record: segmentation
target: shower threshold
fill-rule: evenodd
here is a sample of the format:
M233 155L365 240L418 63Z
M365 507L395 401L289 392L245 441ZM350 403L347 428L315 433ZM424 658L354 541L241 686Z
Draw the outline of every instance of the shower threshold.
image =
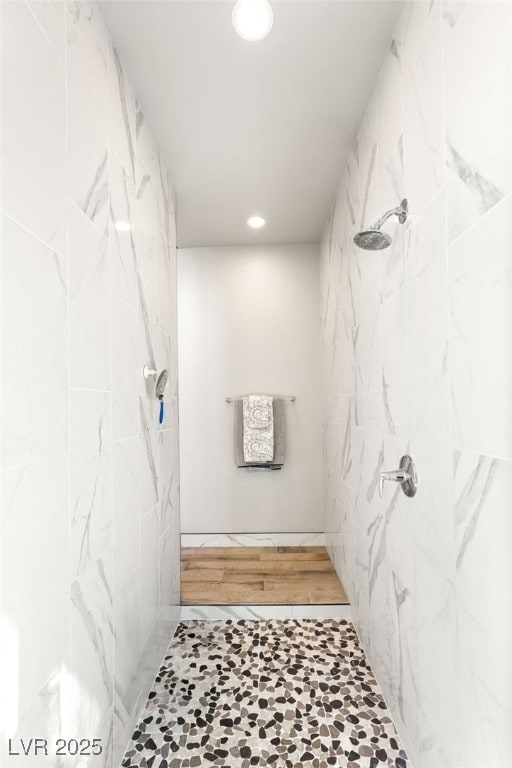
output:
M312 546L290 547L215 547L181 548L181 602L182 606L233 605L255 606L298 605L348 605L347 596L325 548Z

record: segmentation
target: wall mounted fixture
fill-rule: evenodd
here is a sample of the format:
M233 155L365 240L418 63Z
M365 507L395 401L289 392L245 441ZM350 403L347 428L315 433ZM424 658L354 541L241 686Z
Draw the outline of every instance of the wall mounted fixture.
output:
M411 497L415 496L418 486L418 479L415 464L410 456L405 455L401 458L399 470L381 472L379 479L379 497L383 497L384 481L391 481L400 483L403 491L406 496Z
M294 395L275 395L274 398L279 399L290 402L295 402L296 398ZM241 400L248 395L240 395L238 396L234 396L226 397L226 403L236 402L237 400Z
M266 37L270 32L274 23L274 15L272 7L267 0L237 0L233 8L231 17L233 26L238 35L244 39L251 42L259 41Z
M407 199L403 199L398 207L389 210L371 227L367 230L361 231L354 236L354 243L359 247L366 250L381 250L389 247L392 241L392 237L380 229L387 219L394 215L397 216L401 224L405 223L408 215L408 203Z
M143 378L147 380L157 374L157 370L147 365L146 364L143 368Z

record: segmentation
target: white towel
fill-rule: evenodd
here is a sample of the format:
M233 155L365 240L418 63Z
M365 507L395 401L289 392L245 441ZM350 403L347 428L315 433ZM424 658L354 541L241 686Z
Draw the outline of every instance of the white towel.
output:
M262 395L251 395L243 398L244 416L244 422L248 429L267 429L272 426L273 420L273 397Z
M243 398L243 445L245 462L272 462L274 455L274 430L273 407L273 398L269 396L252 395Z

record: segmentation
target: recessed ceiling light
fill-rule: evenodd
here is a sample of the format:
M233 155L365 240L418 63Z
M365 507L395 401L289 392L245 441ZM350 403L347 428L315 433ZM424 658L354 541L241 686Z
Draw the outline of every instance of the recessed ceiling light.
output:
M264 227L266 223L266 221L263 217L259 216L251 216L247 221L248 226L252 228L257 229Z
M274 24L274 16L272 8L268 0L237 0L232 11L232 23L235 30L243 39L250 41L257 41L261 40L269 34Z
M129 222L125 221L117 221L114 226L118 231L127 232L131 230L131 226Z

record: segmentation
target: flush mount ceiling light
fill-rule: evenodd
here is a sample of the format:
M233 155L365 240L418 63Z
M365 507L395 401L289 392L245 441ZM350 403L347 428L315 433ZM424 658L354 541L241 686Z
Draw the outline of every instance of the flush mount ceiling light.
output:
M266 223L266 221L263 217L259 216L251 216L247 221L248 226L254 229L258 229L264 227Z
M125 221L116 221L114 227L115 225L116 230L124 232L127 232L131 230L131 226L129 222Z
M239 36L248 41L259 41L266 37L272 29L274 22L274 14L271 6L269 0L237 0L232 11L232 23L235 30Z

